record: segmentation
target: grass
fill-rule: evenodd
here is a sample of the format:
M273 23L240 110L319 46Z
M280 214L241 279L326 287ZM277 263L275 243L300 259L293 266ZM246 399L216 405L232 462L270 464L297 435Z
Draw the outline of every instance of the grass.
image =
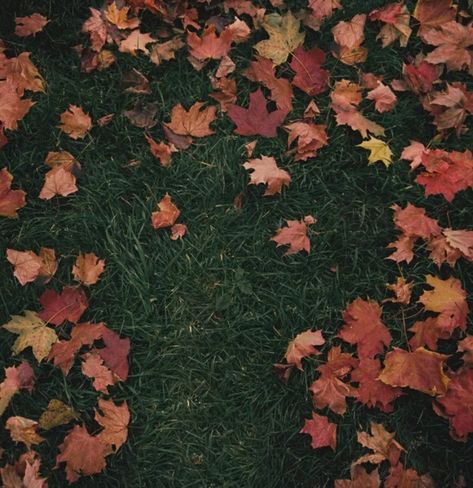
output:
M311 366L284 386L272 375L271 366L283 357L288 341L308 327L320 328L332 339L341 325L341 310L357 296L383 300L386 286L399 273L384 247L395 238L390 204L411 202L426 207L430 215L459 229L471 225L471 191L462 192L451 206L435 196L427 199L398 155L411 138L427 142L435 133L414 95L404 93L392 113L378 115L366 104L368 116L385 126L396 159L392 167L367 166L367 152L355 147L361 139L348 128L336 126L325 95L317 97L330 137L330 145L306 163L295 163L285 156L286 137L258 141L257 154L274 155L292 175L292 185L278 197L262 198L260 189L247 186L244 145L249 139L233 135L233 125L224 116L215 124L216 134L175 155L170 169L162 168L150 154L142 130L132 126L121 113L133 105L136 95L122 93L120 77L134 66L152 80L152 94L142 98L159 103L159 122L166 121L172 105L209 99L210 85L205 72L194 72L182 52L176 61L156 67L140 56L118 55L118 62L106 71L82 74L72 46L84 41L79 32L93 2L50 0L3 0L0 6L0 38L6 41L11 54L27 50L47 81L47 93L34 95L37 102L0 154L0 167L7 166L14 176L15 185L28 192L28 204L20 213L20 220L0 220L0 257L7 248L38 250L40 246L53 247L62 258L54 287L72 282L70 271L78 252L94 252L108 261L103 279L91 289L87 320L102 321L132 340L131 374L127 383L114 387L114 400L126 399L133 414L128 443L110 460L106 471L94 479L84 477L76 486L305 488L330 486L334 479L348 476L350 463L362 452L356 441L356 432L373 421L382 422L408 450L408 466L432 474L441 486L452 486L461 472L473 484L472 443L457 443L448 436L448 423L433 413L429 399L413 393L396 401L395 413L387 415L355 405L339 422L338 453L310 449L307 436L297 434L310 411L311 401L307 388L314 376ZM35 367L38 379L34 395L17 395L8 412L36 419L51 398L59 398L72 404L90 426L97 395L76 364L67 378L49 364ZM44 202L37 198L44 177L46 153L57 150L68 150L82 163L83 173L77 194ZM298 219L310 213L319 219L311 234L312 254L286 257L268 240L286 219ZM420 50L416 38L406 48L392 47L381 49L375 39L378 26L369 22L367 29L368 60L363 69L397 79L403 58ZM21 287L13 278L10 266L1 256L1 323L26 309L37 310L41 287ZM59 116L70 103L80 105L96 120L107 113L117 114L109 126L95 127L83 141L73 141L55 129ZM167 232L151 229L150 214L166 191L182 211L181 221L189 226L189 234L180 242L171 241ZM344 1L346 8L327 23L321 34L308 34L307 45L315 44L330 51L330 28L338 21L388 3L387 1ZM52 488L66 484L62 469L54 470L54 459L66 428L54 431L38 449ZM52 20L45 33L22 40L13 35L13 17L38 11ZM419 285L425 274L438 272L421 250L413 263L402 272ZM383 312L397 345L405 344L399 308L387 304ZM467 290L473 289L472 266L462 260L452 272L443 268L440 274L458 276ZM0 364L2 368L18 361L11 356L12 335L1 331ZM330 59L328 63L333 79L356 78L356 71ZM473 137L470 132L457 140L453 135L441 146L450 149L471 147ZM240 70L248 64L251 48L242 45L233 56ZM245 101L256 85L239 77L239 102ZM19 451L2 427L0 438L9 458ZM295 110L288 120L297 119L309 100L299 92ZM241 211L233 209L233 198L242 190L245 202ZM150 134L158 140L163 136L158 125ZM129 159L139 159L140 166L129 167ZM152 27L154 20L145 16L143 25Z

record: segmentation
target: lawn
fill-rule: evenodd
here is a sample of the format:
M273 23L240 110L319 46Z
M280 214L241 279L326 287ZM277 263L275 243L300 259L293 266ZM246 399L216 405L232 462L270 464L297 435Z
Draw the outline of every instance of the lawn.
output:
M1 324L25 310L39 310L38 298L46 288L35 284L19 285L5 256L6 248L38 251L41 246L54 248L60 259L59 270L49 286L58 289L73 282L70 269L79 252L92 252L106 260L106 269L99 282L87 290L90 306L83 319L103 323L131 341L129 380L112 387L114 401L128 403L132 416L127 443L107 462L105 473L80 479L75 486L134 487L302 488L332 486L335 479L350 477L350 464L365 451L356 441L356 431L366 430L371 421L382 423L407 450L407 465L422 474L429 473L441 487L451 487L462 473L473 487L473 444L458 442L449 437L448 421L433 413L430 397L414 391L396 400L394 413L387 414L352 402L346 416L328 415L338 423L338 450L311 449L309 437L298 433L313 409L308 385L316 378L317 357L307 359L303 373L296 372L285 386L273 373L272 364L281 362L289 341L305 329L320 329L331 345L343 322L342 310L357 297L381 301L388 296L385 285L402 273L421 290L427 274L459 277L464 289L473 291L472 264L462 258L451 270L446 264L439 270L421 247L409 266L384 259L391 253L385 247L396 238L391 205L411 203L423 207L444 226L461 229L470 227L473 204L471 189L459 193L451 205L439 195L427 198L400 155L411 139L429 143L437 132L413 93L400 93L394 110L381 114L367 108L368 117L383 126L394 156L392 166L367 165L367 151L355 146L362 140L357 132L335 123L328 91L315 97L322 113L317 123L328 124L329 144L307 162L298 162L286 154L287 136L280 128L278 138L244 137L234 134L234 125L226 115L219 115L212 136L196 140L188 149L174 154L170 168L162 167L150 152L142 131L122 115L139 99L158 104L157 125L148 131L155 140L163 140L161 122L168 122L172 107L181 102L186 109L199 100L213 103L208 73L218 65L217 61L198 72L188 63L186 49L176 52L176 59L156 66L145 56L117 53L117 61L110 68L85 74L72 47L86 40L80 31L92 5L99 9L102 2L75 0L2 0L0 7L0 35L12 56L27 50L46 82L46 92L30 95L36 102L0 153L0 168L7 167L14 176L14 187L27 191L27 205L19 211L19 219L0 219ZM7 413L37 419L53 397L72 405L85 423L91 424L98 395L76 363L67 377L47 360L39 366L28 350L15 357L10 349L15 337L1 330L0 370L25 358L33 365L37 378L34 393L15 396ZM421 41L414 35L405 49L395 43L383 49L376 37L380 25L368 21L365 31L368 60L359 67L391 81L401 77L402 62L422 49ZM70 151L83 166L77 193L48 200L38 199L46 170L44 161L48 151ZM258 138L256 157L272 154L291 175L292 184L279 195L263 198L261 188L247 183L245 143ZM390 3L384 0L342 1L344 7L324 23L320 33L306 29L305 47L316 45L328 53L333 45L332 26ZM299 219L312 214L318 222L310 228L311 252L287 256L269 240L287 219ZM95 125L83 140L73 140L58 130L59 115L71 104L79 105L95 120L112 113L116 114L108 126ZM172 241L167 230L151 228L151 213L167 191L173 198L189 231L182 240ZM46 442L36 446L51 487L66 486L64 468L54 469L57 448L70 426L63 426L48 433ZM15 37L14 17L38 12L51 19L45 30L34 37ZM384 304L383 321L389 325L394 346L405 347L404 318L397 304ZM152 82L149 96L123 92L122 76L135 67ZM261 29L246 43L236 46L230 54L240 73L253 55L252 44L266 36ZM357 81L357 70L328 55L326 65L333 82L345 78ZM457 137L453 132L438 145L443 149L462 151L473 146L472 131ZM0 439L9 463L25 448L12 442L2 423ZM296 90L290 121L300 118L311 97ZM238 105L245 105L257 84L238 77ZM157 32L160 20L147 12L142 15L142 32ZM471 75L452 71L447 79L471 84ZM234 199L243 191L242 209L235 208ZM306 2L285 1L294 11ZM288 77L291 70L283 65L279 74ZM414 2L405 2L411 12ZM415 305L404 310L415 313Z

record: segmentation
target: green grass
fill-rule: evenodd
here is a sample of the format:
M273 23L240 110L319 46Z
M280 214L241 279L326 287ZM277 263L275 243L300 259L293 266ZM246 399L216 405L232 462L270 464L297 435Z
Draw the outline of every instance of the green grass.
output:
M82 74L72 46L84 41L79 32L93 2L74 0L3 0L0 5L0 34L13 54L27 50L47 81L46 93L32 96L37 102L0 154L0 167L7 166L15 178L14 185L28 192L28 204L20 213L20 220L0 220L1 324L26 309L37 310L42 287L18 285L4 256L6 248L38 250L40 246L53 247L62 260L53 287L73 282L69 271L78 252L94 252L108 262L102 280L91 288L87 320L102 321L132 341L130 379L113 389L114 400L126 399L133 414L128 443L109 462L106 471L94 479L84 477L75 486L134 487L302 488L331 486L332 479L348 476L350 463L363 451L356 442L356 432L373 421L382 422L408 450L407 465L432 474L441 486L451 486L461 472L473 484L472 443L457 443L448 436L448 423L433 413L428 397L411 393L397 400L394 414L387 415L355 405L340 419L337 453L310 449L308 437L297 434L310 411L311 401L307 388L314 376L315 359L307 362L305 374L296 374L285 387L272 375L271 366L282 358L289 340L308 327L320 328L331 341L341 325L341 310L357 296L383 300L386 286L399 273L384 247L395 238L390 204L411 202L423 206L444 225L460 228L471 226L472 190L459 194L452 206L436 196L427 199L398 155L411 138L428 142L435 132L414 94L402 93L392 113L379 115L364 101L367 115L384 126L396 158L391 168L367 165L367 152L355 146L361 138L346 127L336 127L326 94L315 98L324 109L321 120L329 125L330 145L306 163L295 163L285 156L286 138L259 140L255 155L272 155L291 173L292 185L280 196L263 199L261 189L247 186L244 144L252 139L234 135L232 122L221 116L215 125L216 134L175 155L170 169L162 168L150 154L142 130L132 126L122 114L139 97L121 92L120 79L133 66L152 80L152 94L141 98L159 103L159 122L166 121L173 105L207 99L211 88L205 71L194 72L182 52L175 61L156 67L143 57L118 54L118 62L106 71ZM90 426L97 395L76 364L67 378L48 363L36 368L37 386L32 396L18 394L7 413L37 418L50 399L59 398L72 404ZM82 164L83 172L76 195L45 201L37 199L46 168L43 162L48 151L69 150ZM268 240L286 219L298 219L310 213L319 219L311 234L312 254L287 257ZM378 26L368 22L366 43L370 56L362 69L385 75L387 81L400 77L401 60L421 48L416 38L403 50L396 45L382 50L375 40ZM104 128L96 126L83 141L72 141L56 128L59 116L71 103L80 105L95 119L112 112L117 116ZM182 241L172 242L167 231L152 230L149 216L166 191L170 193L190 231ZM306 42L330 51L331 27L338 21L388 3L384 1L344 1L346 8L325 24L322 33L309 33ZM56 429L38 449L51 487L65 486L63 469L51 469L66 427ZM35 38L20 39L13 35L14 15L28 15L36 10L52 20L46 31ZM419 285L425 274L438 271L421 250L413 263L402 272ZM397 345L405 345L398 306L386 305L383 312ZM462 261L451 271L442 268L441 276L457 275L467 290L473 290L472 265ZM11 356L12 335L1 331L0 364L2 368L18 361ZM327 64L333 80L348 77L356 81L356 71L329 59ZM458 140L452 135L441 147L461 150L473 144L471 132ZM232 55L240 70L248 65L250 46L241 46ZM239 102L243 102L257 85L238 77ZM21 449L11 445L7 432L1 426L0 439L9 459ZM300 116L309 99L297 90L296 108L287 121ZM245 194L242 211L234 210L232 201L241 190ZM163 136L159 125L149 132L158 141ZM145 15L144 26L155 26L155 21ZM139 159L140 166L128 167L129 159ZM452 79L470 79L456 73Z

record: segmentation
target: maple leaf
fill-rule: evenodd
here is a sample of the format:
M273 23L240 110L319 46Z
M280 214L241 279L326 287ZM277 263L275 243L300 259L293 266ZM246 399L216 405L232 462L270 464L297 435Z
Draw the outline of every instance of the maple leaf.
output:
M410 303L412 291L413 283L408 281L403 277L399 276L396 281L396 283L388 284L386 286L387 289L393 292L395 296L392 298L387 298L382 301L384 302L390 302L402 304L407 305Z
M42 31L44 27L48 24L49 20L45 17L38 13L34 13L29 16L23 17L16 17L15 20L16 25L15 30L15 35L22 37L25 37L37 34L37 33Z
M372 357L384 351L384 347L390 344L392 339L388 329L383 323L381 319L382 308L376 302L372 301L365 301L359 297L349 304L343 313L344 325L338 335L344 341L357 346L358 353L360 357Z
M100 439L96 436L91 436L83 425L75 425L68 433L59 447L60 453L56 458L56 466L63 462L66 462L66 477L70 484L77 481L81 475L88 476L99 473L106 467L105 456L105 451L106 447Z
M90 286L96 283L99 279L105 268L105 260L100 259L93 253L85 253L78 256L72 270L73 275L75 280L86 286Z
M327 363L318 367L317 370L320 374L319 378L313 382L309 389L313 396L314 407L321 409L328 407L337 414L342 415L347 411L346 398L356 396L356 389L352 386L341 380L346 378L352 369L357 366L358 360L348 353L342 353L341 348L338 346L330 349L327 355Z
M446 394L449 378L443 373L443 365L448 356L434 352L428 351L422 347L410 352L397 348L387 354L384 363L384 368L378 378L386 384L396 387L407 387L433 396Z
M221 112L226 112L229 105L234 104L237 100L237 93L236 95L237 88L235 80L223 77L219 79L215 77L210 76L212 88L217 91L210 94L210 98L211 97L220 103L220 108Z
M382 82L378 82L378 86L372 90L369 91L366 98L375 101L375 108L378 112L382 113L387 112L392 110L395 105L397 101L397 97L388 86L383 84Z
M60 115L61 124L57 126L60 130L69 135L73 139L83 139L92 126L92 121L89 115L84 112L82 108L71 104L67 110Z
M167 193L165 195L157 205L158 210L152 213L151 217L152 225L153 229L158 229L168 227L174 225L181 212L171 200L171 196Z
M46 410L42 412L38 422L40 427L44 430L49 430L58 426L67 424L78 417L78 415L73 408L69 406L57 399L51 399L49 402Z
M139 19L135 18L128 18L128 13L131 7L127 6L119 9L115 1L114 1L108 5L105 14L107 21L114 25L119 29L136 29L139 25Z
M180 37L175 37L162 43L155 43L151 48L150 57L150 61L157 65L159 65L164 61L175 59L175 53L179 50L185 46L185 44Z
M134 105L132 109L124 111L123 113L132 124L138 127L143 128L151 128L155 126L157 122L156 122L155 118L158 111L158 106L155 102L144 104L141 100L137 100Z
M25 311L23 316L12 316L11 320L1 327L19 336L16 340L12 347L12 351L15 355L21 352L26 348L31 347L35 358L40 362L48 355L53 344L58 340L56 332L45 324L38 316L35 312L29 311Z
M128 357L130 349L130 339L128 338L121 339L117 333L105 327L102 337L105 347L97 350L97 352L103 360L105 365L121 380L125 382L128 377L129 366L128 363Z
M40 469L40 461L37 457L37 452L30 450L20 455L20 456L14 465L7 464L2 468L0 468L0 472L4 488L48 488L48 483L46 478L41 478L39 473Z
M187 232L187 227L186 225L181 223L176 223L178 224L174 224L171 228L171 237L170 235L171 240L175 240L182 239Z
M24 361L18 366L5 368L5 378L1 384L0 382L0 417L4 413L9 404L11 399L16 393L22 389L26 389L30 392L32 391L34 384L34 374L32 369L28 362Z
M22 99L18 93L16 85L11 81L0 81L0 121L5 129L12 130L16 130L18 127L18 121L21 121L35 103L28 99Z
M99 411L95 410L95 421L104 428L97 436L107 447L106 451L115 452L126 442L128 435L128 425L130 421L130 413L126 401L124 401L121 405L117 405L111 400L98 399L98 405Z
M449 71L454 70L460 70L470 67L472 63L471 52L467 48L473 45L473 26L469 25L465 26L453 20L442 24L424 33L422 37L425 42L432 45L437 46L434 50L426 56L425 61L434 64L445 63Z
M39 425L37 422L27 418L18 416L8 418L5 424L6 429L8 430L13 441L24 443L29 450L33 444L39 444L46 440L37 433L37 429Z
M124 40L122 40L119 46L119 51L124 53L128 53L134 56L137 56L137 51L140 51L147 55L151 54L149 50L145 45L156 42L156 39L152 38L149 33L142 33L137 29L131 32Z
M277 136L277 129L282 123L288 112L288 110L279 109L269 113L266 108L267 102L261 90L261 88L250 94L250 101L247 109L234 104L230 104L227 109L229 117L237 126L235 130L236 134L247 136L258 135L271 138Z
M267 186L263 196L269 196L274 195L277 193L281 193L283 186L290 186L291 178L288 172L279 168L277 165L276 161L273 157L263 156L259 159L253 159L243 164L243 167L249 171L252 170L250 177L250 184L256 185L261 184L266 184Z
M150 94L151 90L149 84L149 80L137 69L133 68L132 70L124 74L121 81L121 86L126 92L138 94Z
M283 127L289 131L288 144L289 148L297 139L297 147L291 151L295 151L295 160L306 160L317 155L317 151L328 144L328 138L326 130L327 126L323 124L315 124L311 122L294 122Z
M467 150L462 153L457 151L448 152L441 150L431 150L423 152L421 157L423 166L426 170L417 176L415 181L424 186L426 196L440 194L449 202L452 202L457 192L469 188L473 187L473 157L471 151Z
M430 317L423 321L416 321L408 331L414 333L414 336L409 339L409 346L415 350L420 347L428 346L432 350L437 350L437 343L438 339L443 337L448 338L448 333L446 336L438 326L436 318Z
M78 176L80 176L81 166L79 162L67 151L62 151L58 152L49 152L44 163L52 169L45 175L45 182L39 195L40 199L50 199L57 195L66 196L77 191L76 181Z
M396 249L391 255L386 258L394 261L399 263L406 260L406 263L410 263L414 257L413 249L416 239L415 237L410 237L405 235L401 235L397 240L387 245L387 247Z
M317 414L313 411L311 419L306 419L303 427L299 432L303 434L309 434L311 437L311 447L315 449L323 447L331 447L334 452L336 451L336 443L337 425L328 421L327 417Z
M270 239L276 243L277 247L284 245L290 246L284 255L291 255L303 250L310 254L310 241L307 235L307 225L312 225L316 223L316 219L309 215L300 220L286 220L287 227L284 227L277 230L275 235Z
M92 49L97 52L100 52L107 40L107 27L101 11L94 8L90 7L91 16L85 21L82 27L82 32L88 34L90 38Z
M23 96L25 90L28 90L36 92L45 92L45 82L38 70L31 60L29 52L22 52L18 56L3 60L4 66L4 71L0 73L0 78L3 78L14 86L18 95Z
M405 88L410 90L417 94L424 94L431 91L434 83L438 80L441 67L430 64L423 60L419 61L419 60L409 63L403 64L402 72L405 85ZM392 85L394 89L396 87Z
M374 408L378 408L384 412L388 413L393 411L393 407L391 404L395 399L402 395L402 390L385 384L378 379L379 374L381 370L381 361L377 359L362 357L358 365L351 373L351 381L358 383L358 387L354 394L356 401L369 407Z
M166 167L170 167L172 154L178 151L175 145L171 143L170 145L163 142L156 143L156 141L146 134L145 133L145 138L149 145L150 150L152 154L155 158L159 159L161 166Z
M392 152L388 145L383 141L373 137L371 135L369 141L364 141L356 147L361 147L370 151L370 154L368 158L368 164L373 164L378 161L382 162L388 168L392 162Z
M210 128L210 124L216 119L216 107L212 106L209 106L203 109L204 103L202 102L195 102L187 112L181 104L175 105L171 112L171 122L165 124L173 133L184 136L203 137L214 134L214 131Z
M75 356L83 346L87 345L88 346L92 345L94 341L99 340L107 329L103 323L94 324L90 322L84 322L86 323L77 324L72 328L70 340L63 340L56 343L52 346L48 359L53 361L54 365L60 368L66 376L67 375L73 363Z
M437 398L434 410L439 414L445 415L449 418L451 435L455 440L466 442L468 434L473 432L473 393L473 369L464 367L456 372L449 372L449 381L447 390L444 396Z
M409 12L406 6L401 3L391 3L380 9L373 10L369 15L369 19L373 21L378 20L384 22L385 24L377 36L377 39L382 39L382 46L386 47L393 43L398 38L401 47L406 47L411 34L412 30L409 26L410 16Z
M398 463L398 464L390 466L389 475L384 481L384 488L412 488L416 487L423 488L435 488L436 485L429 475L420 475L414 470L405 468L402 463Z
M394 212L393 219L397 228L403 232L405 236L426 239L439 235L441 230L437 220L427 216L424 208L417 207L408 202L404 209L395 204L390 207Z
M378 468L372 471L368 474L366 470L363 466L357 465L352 465L350 471L351 476L351 480L335 480L334 488L379 488L381 485L381 480L379 476Z
M320 330L315 331L307 330L297 335L289 344L284 357L289 364L293 364L300 370L302 370L302 359L314 355L320 354L320 351L313 346L322 346L325 342L325 341Z
M112 386L117 382L117 378L113 375L112 371L103 364L103 359L95 352L82 354L83 361L81 367L82 373L89 378L93 378L94 380L92 384L95 390L103 393L108 394L108 386Z
M357 438L359 443L364 447L369 449L374 452L372 453L364 455L357 460L354 464L356 465L368 462L374 464L378 464L387 459L391 465L396 465L399 461L401 453L406 451L395 439L395 433L389 433L382 424L371 422L370 425L371 435L367 432L357 432Z
M411 140L409 145L404 148L401 154L401 159L403 159L411 161L411 166L410 164L411 169L415 169L422 164L422 157L424 152L428 151L426 147L421 143L417 141L413 141Z
M300 21L295 18L293 14L289 11L288 13L281 17L266 18L262 25L269 35L269 39L258 42L254 47L259 54L264 57L272 60L275 65L279 65L285 62L290 54L303 43L305 36L305 32L300 32Z
M270 99L274 101L278 109L287 110L288 112L292 110L292 104L293 92L291 84L288 80L276 77L274 66L271 60L257 55L256 59L251 62L249 67L243 72L244 76L253 81L262 83L267 88L271 91Z
M218 35L217 37L215 24L206 28L201 38L194 32L188 32L187 37L187 43L190 49L190 53L195 59L203 61L209 59L220 59L228 54L230 50L233 38L233 34L228 28L223 30L219 37Z
M367 57L367 49L361 46L364 40L364 30L367 18L366 14L357 14L349 21L340 21L336 26L332 28L332 33L338 49L332 50L332 54L343 63L349 65L353 65L365 61Z
M43 321L57 326L61 325L66 320L70 322L75 323L79 320L81 316L88 307L88 301L84 291L79 288L64 287L62 291L58 293L51 289L46 290L41 296L39 300L44 309L38 315Z
M54 250L49 248L41 248L39 255L31 251L18 251L11 249L6 249L6 255L7 259L14 267L14 275L22 285L32 282L36 282L39 284L44 284L48 283L57 270L57 264Z
M462 359L466 365L471 366L473 365L473 335L467 335L464 339L458 342L458 351L463 353Z
M0 216L12 218L18 217L17 210L18 210L26 205L26 193L21 190L11 190L11 184L14 178L5 167L0 170Z
M466 292L462 288L460 280L453 277L444 280L427 274L426 279L427 284L434 289L430 291L424 291L418 301L423 305L425 310L438 313L437 320L437 325L446 332L451 334L455 328L459 327L464 330L466 327L466 319L469 312L469 308L466 299Z
M326 55L322 50L316 47L307 51L301 46L294 51L290 65L293 71L296 73L292 81L292 84L311 96L324 92L328 88L329 72L321 67L325 61Z
M421 26L419 30L418 35L423 39L425 34L429 32L432 29L454 20L456 16L456 8L452 4L452 0L418 0L412 16L420 22Z

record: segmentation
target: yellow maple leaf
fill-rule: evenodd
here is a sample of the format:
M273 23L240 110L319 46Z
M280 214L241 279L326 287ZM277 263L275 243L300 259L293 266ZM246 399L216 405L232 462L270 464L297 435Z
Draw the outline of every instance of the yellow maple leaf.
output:
M32 347L33 354L40 363L49 353L52 346L58 339L56 332L51 328L47 327L45 322L40 319L35 312L29 311L25 311L24 316L12 316L12 320L2 327L11 332L19 335L12 347L12 352L16 355L28 347Z
M375 138L371 136L369 140L361 143L356 147L361 147L370 151L370 154L368 158L368 164L373 164L378 161L381 161L387 168L392 162L392 152L388 145L383 141L379 139Z
M279 65L285 62L290 54L303 43L305 36L305 32L300 32L300 21L295 18L291 12L283 16L275 15L266 17L265 21L262 25L268 34L270 38L259 42L254 46L259 55L272 60L275 65Z

